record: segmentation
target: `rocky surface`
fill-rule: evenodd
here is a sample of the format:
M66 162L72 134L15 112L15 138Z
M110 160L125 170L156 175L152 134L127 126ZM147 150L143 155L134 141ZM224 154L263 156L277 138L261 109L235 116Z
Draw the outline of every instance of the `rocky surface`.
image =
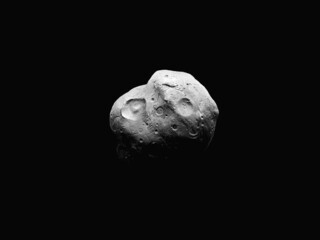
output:
M159 160L167 160L174 161L179 156L186 156L190 153L195 153L205 150L212 140L219 112L216 104L204 86L199 83L193 76L187 73L167 70L161 70L154 73L146 85L139 86L134 88L120 97L114 104L110 113L110 126L118 140L117 152L120 160L137 161L140 159L148 159L148 161Z

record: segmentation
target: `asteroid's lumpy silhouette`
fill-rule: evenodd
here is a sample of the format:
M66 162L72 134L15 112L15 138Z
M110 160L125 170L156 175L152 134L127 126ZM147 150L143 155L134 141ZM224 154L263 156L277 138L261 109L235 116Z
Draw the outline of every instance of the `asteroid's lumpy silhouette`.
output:
M120 160L126 160L136 162L143 159L148 161L159 160L166 160L175 161L180 156L198 152L205 150L210 143L213 137L219 111L215 102L211 97L205 87L198 82L193 76L187 73L167 70L161 70L154 73L146 85L136 87L120 97L114 104L110 113L110 127L115 134L118 140L117 154Z

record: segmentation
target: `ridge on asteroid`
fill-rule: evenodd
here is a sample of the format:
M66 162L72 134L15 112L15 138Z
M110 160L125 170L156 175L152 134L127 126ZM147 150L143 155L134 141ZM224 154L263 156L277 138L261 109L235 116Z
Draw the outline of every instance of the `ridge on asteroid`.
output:
M117 152L120 160L131 161L135 162L141 159L148 159L148 161L169 159L174 161L179 156L200 152L206 149L210 143L214 134L216 124L219 112L216 104L204 86L199 83L193 76L184 72L161 70L154 73L146 85L139 86L132 89L117 99L112 108L110 114L110 126L118 141Z

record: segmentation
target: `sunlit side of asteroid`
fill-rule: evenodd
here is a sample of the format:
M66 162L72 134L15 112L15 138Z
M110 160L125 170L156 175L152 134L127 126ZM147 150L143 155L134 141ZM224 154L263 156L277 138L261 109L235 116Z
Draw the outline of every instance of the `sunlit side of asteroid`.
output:
M143 162L180 161L187 156L194 155L203 152L209 145L213 137L219 113L217 105L204 86L191 75L184 72L165 70L159 70L153 74L146 85L139 86L132 89L117 99L112 108L110 114L110 126L118 141L118 145L116 150L119 160L126 162L136 163Z

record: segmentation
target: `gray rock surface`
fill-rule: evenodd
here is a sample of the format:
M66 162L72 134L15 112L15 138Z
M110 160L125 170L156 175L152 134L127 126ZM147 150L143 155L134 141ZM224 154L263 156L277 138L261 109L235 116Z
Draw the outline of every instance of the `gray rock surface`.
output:
M154 73L146 85L139 86L132 89L120 97L114 104L110 113L110 126L118 140L117 152L120 160L135 160L143 156L151 160L152 158L160 160L174 158L181 155L205 150L212 140L219 112L216 104L204 86L199 83L193 76L184 72L161 70Z

